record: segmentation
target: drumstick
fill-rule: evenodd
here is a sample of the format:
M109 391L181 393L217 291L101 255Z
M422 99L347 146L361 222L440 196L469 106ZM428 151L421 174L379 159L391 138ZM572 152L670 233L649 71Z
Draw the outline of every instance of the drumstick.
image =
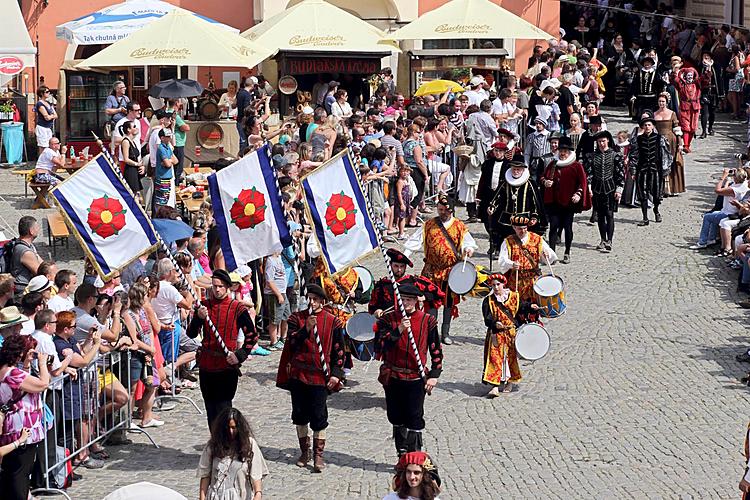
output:
M463 261L462 272L466 271L465 270L466 262L467 262L468 254L465 254L464 257Z
M546 252L543 252L543 254L548 266L550 267L550 271L552 276L555 277L554 271L547 255Z
M518 279L520 264L519 267L516 267L515 271L515 292L518 292Z

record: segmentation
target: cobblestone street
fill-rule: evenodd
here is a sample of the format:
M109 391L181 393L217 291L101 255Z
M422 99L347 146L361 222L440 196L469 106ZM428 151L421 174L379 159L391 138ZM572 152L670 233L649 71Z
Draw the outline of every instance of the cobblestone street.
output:
M571 264L554 266L567 284L567 314L545 324L553 340L549 355L534 364L523 362L521 391L491 400L482 397L488 389L480 383L484 332L479 299L470 299L460 304L460 316L453 324L454 345L445 347L445 369L435 392L426 401L425 447L439 465L444 490L440 499L525 498L739 498L737 487L743 467L742 446L748 418L748 390L739 381L748 368L734 360L747 344L745 311L736 306L735 276L713 252L694 252L686 248L697 239L702 214L713 206L713 186L722 167L735 167L734 153L744 151L745 128L725 121L716 125L717 135L695 141L692 154L686 156L687 192L662 204L663 223L639 228L640 210L623 208L617 214L613 253L604 255L593 248L599 243L597 228L588 224L589 212L577 217ZM381 499L389 490L392 468L396 460L376 364L356 363L348 389L329 398L330 425L326 450L327 470L321 475L295 467L297 443L288 393L274 387L279 353L247 360L235 404L251 422L271 471L263 486L264 499ZM103 470L77 470L85 477L68 490L73 499L99 499L117 487L141 480L169 486L192 499L198 498L197 462L208 433L205 417L181 400L175 410L159 414L167 424L149 431L160 447L157 451L140 433L130 435L135 445L108 448L112 455ZM32 198L24 198L20 177L0 170L0 216L14 228L20 214L42 215L50 211L29 211ZM73 240L69 251L57 252L59 265L82 271L82 251ZM605 112L610 132L633 128L622 113ZM486 265L487 240L479 223L471 228L481 247L475 262ZM370 260L375 278L383 276L383 264ZM183 391L202 408L199 391ZM46 229L39 246L40 253L47 258Z

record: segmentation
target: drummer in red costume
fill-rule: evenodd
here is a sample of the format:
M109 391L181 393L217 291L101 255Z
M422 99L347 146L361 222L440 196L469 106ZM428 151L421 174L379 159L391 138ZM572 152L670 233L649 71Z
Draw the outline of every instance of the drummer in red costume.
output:
M232 407L232 401L236 391L240 373L238 367L247 358L258 339L254 324L244 303L230 298L228 293L233 281L225 270L216 270L211 277L212 298L204 302L197 310L187 330L188 337L194 338L203 333L202 342L198 357L200 387L206 408L209 429L215 418L223 409ZM207 323L206 318L210 318L229 351L228 356L221 346ZM237 340L240 329L244 335L243 346L238 345Z
M421 291L424 298L423 309L427 310L432 309L436 310L444 303L445 295L437 286L424 276L406 274L406 267L413 267L413 263L405 254L394 248L389 248L386 253L390 259L392 273L399 285L410 283L416 286ZM392 280L387 276L375 283L368 306L368 312L378 318L388 309L394 310L398 308L393 289Z
M323 456L326 440L326 431L328 424L327 396L330 391L340 390L340 382L343 377L344 347L344 336L343 325L338 318L323 308L327 298L323 289L319 285L311 284L306 287L311 311L305 310L293 313L289 319L288 340L284 347L277 377L277 386L290 390L292 403L292 420L296 427L301 454L296 463L300 467L305 467L310 459L310 441L308 423L313 432L314 472L321 472L325 467ZM322 366L317 340L313 334L315 325L327 367Z
M528 301L522 301L518 293L505 287L507 281L504 275L497 273L489 276L488 281L491 285L491 293L482 301L482 312L487 331L484 348L484 357L482 383L493 386L486 397L491 398L498 397L500 393L517 392L518 384L522 378L515 348L516 326L516 315L521 314L528 314L534 312L539 306Z
M453 344L449 335L451 319L458 315L457 304L460 298L448 290L448 278L451 268L464 258L471 257L477 248L476 242L463 222L454 217L452 208L446 195L440 195L437 204L438 216L426 221L422 231L418 232L405 243L406 251L413 252L422 248L424 252L424 265L421 274L429 279L439 287L446 295L446 302L443 311L441 330L442 342L447 345ZM437 309L433 312L437 319Z
M387 416L393 428L396 449L399 456L410 451L419 451L422 447L422 431L425 427L424 412L424 402L425 394L431 394L442 371L443 355L435 317L416 309L420 292L413 284L403 284L399 289L407 317L402 317L401 312L397 310L384 314L375 325L375 342L379 344L379 348L383 362L378 379L385 388ZM407 327L411 328L421 362L425 370L426 381L421 376L413 347L409 340ZM427 370L427 355L431 357L431 369Z
M510 218L514 233L506 238L502 243L499 255L499 271L505 275L510 289L519 293L521 300L536 302L536 296L533 289L534 280L541 274L540 263L548 261L553 264L557 260L557 256L544 239L538 234L528 231L528 226L531 221L527 216L515 215Z

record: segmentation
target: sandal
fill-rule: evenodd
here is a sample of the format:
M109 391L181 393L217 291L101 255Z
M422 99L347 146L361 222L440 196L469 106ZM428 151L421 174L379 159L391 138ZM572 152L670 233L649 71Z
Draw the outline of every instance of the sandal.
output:
M94 450L93 447L90 450L90 456L97 459L104 460L111 458L107 451L103 448L99 450Z

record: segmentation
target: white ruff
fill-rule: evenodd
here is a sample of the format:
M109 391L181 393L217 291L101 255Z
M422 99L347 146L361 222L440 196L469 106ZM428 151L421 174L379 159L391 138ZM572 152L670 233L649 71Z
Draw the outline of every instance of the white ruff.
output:
M505 179L508 184L515 187L521 186L527 182L530 176L528 168L526 168L520 178L515 178L512 176L511 169L508 169L505 174Z
M556 166L560 167L564 167L569 165L573 163L576 159L575 154L570 153L566 160L562 160L558 157L556 156L557 161Z

